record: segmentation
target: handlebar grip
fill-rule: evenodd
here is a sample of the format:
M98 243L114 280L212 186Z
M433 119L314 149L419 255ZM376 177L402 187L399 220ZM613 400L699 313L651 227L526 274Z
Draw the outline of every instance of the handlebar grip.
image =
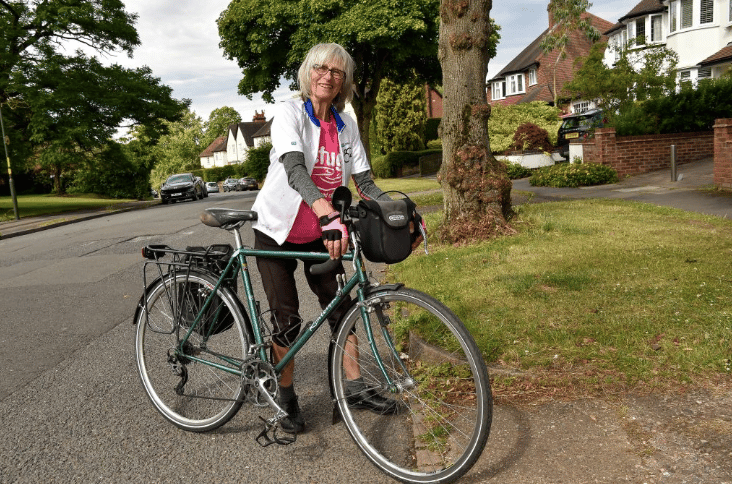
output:
M333 271L341 262L341 258L337 259L330 259L320 264L316 264L310 267L310 273L313 275L321 275Z

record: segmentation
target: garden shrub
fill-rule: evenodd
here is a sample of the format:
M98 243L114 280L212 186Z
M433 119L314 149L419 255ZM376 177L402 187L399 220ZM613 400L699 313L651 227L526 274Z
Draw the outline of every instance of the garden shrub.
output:
M512 180L519 179L531 176L533 170L525 167L518 163L513 162L505 160L501 160L506 166L508 176Z
M511 148L516 151L537 150L550 151L552 147L547 130L540 127L533 123L528 122L521 125L514 134Z
M584 163L580 164L572 163L564 163L562 164L540 168L534 171L529 181L532 186L563 187L573 187L598 185L618 182L618 177L617 172L608 166L596 163Z
M427 149L431 149L442 150L442 143L441 139L437 138L439 139L434 139L427 142Z
M427 144L433 140L438 140L439 138L438 130L441 118L427 118L425 125L425 134L424 138Z
M393 151L382 157L373 157L371 162L373 175L379 178L392 178L397 177L404 168L415 168L419 166L419 159L423 156L441 152L441 149L429 149L418 151Z
M509 149L513 141L514 134L520 125L529 122L547 130L551 144L556 144L558 128L562 124L558 114L560 110L543 102L535 101L528 103L508 106L496 105L491 106L491 114L488 120L488 127L491 152L496 153L502 153Z

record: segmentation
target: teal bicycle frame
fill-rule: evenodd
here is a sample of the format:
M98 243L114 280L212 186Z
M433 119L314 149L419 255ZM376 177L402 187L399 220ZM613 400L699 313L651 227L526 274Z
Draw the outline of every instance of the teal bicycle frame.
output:
M266 348L259 322L260 315L258 303L254 296L254 292L248 268L247 256L270 258L310 260L325 262L329 260L329 253L285 251L267 251L241 246L240 237L236 237L239 247L231 257L213 289L206 299L201 309L184 337L180 340L177 350L184 354L183 346L200 321L215 297L216 293L226 279L234 278L240 272L246 298L247 308L249 312L254 348L261 360L267 361ZM355 273L345 281L345 275L336 295L315 320L309 323L279 362L273 366L278 375L286 365L307 342L326 320L333 310L341 304L346 296L356 287L357 301L363 303L366 297L365 289L370 283L365 271L362 258L352 251L343 256L341 260L354 262ZM365 324L365 331L369 345L388 385L393 388L393 384L376 347L370 325ZM241 376L241 370L186 354L187 359L211 366L226 372ZM236 367L240 367L241 363L223 355L216 355L223 361ZM384 328L383 333L390 348L396 353L395 347L388 333ZM368 309L361 303L360 308L364 321L368 319Z

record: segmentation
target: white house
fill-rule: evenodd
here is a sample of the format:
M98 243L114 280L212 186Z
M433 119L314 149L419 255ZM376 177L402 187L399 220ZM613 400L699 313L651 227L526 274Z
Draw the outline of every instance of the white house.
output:
M266 123L264 113L256 112L252 122L245 122L230 124L227 130L227 134L218 138L199 154L202 168L209 168L243 163L246 159L249 149L260 146L265 142L270 140L270 132L271 120Z
M635 39L633 48L641 49L647 46L663 45L678 54L677 74L679 81L695 81L705 78L717 78L732 65L732 0L642 0L624 16L619 19L618 23L605 33L609 38L604 60L607 66L612 66L619 55L618 48L627 44L629 40Z
M199 155L201 159L201 166L204 168L212 168L218 166L225 166L227 163L226 141L227 137L224 135L217 138Z

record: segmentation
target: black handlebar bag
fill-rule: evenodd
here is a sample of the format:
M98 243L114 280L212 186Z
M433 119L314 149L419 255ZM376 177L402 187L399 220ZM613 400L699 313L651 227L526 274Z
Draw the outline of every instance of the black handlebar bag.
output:
M359 201L357 206L358 212L358 220L357 227L361 243L362 252L369 261L392 264L397 263L407 258L411 252L411 240L409 224L410 214L414 212L415 204L408 199L387 201L363 200Z

